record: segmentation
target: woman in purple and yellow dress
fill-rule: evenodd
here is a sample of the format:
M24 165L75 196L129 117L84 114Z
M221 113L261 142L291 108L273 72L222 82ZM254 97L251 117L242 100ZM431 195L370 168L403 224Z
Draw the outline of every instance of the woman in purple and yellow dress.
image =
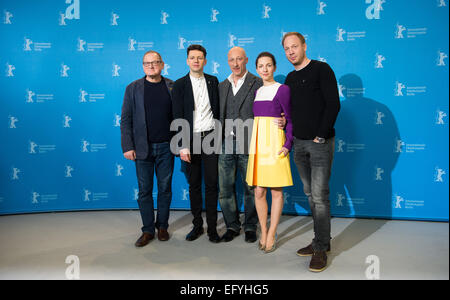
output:
M293 185L290 166L289 155L293 142L290 99L290 90L288 86L277 83L273 76L276 69L276 61L273 55L267 52L263 52L258 57L256 61L257 72L263 80L264 85L257 91L253 107L254 121L248 164L246 180L249 186L255 186L255 204L261 228L261 237L259 243L259 248L267 253L274 251L276 247L276 233L283 207L283 187ZM267 228L268 205L266 200L267 188L271 188L272 199L270 227ZM279 128L275 120L280 117L283 112L286 119L286 133Z

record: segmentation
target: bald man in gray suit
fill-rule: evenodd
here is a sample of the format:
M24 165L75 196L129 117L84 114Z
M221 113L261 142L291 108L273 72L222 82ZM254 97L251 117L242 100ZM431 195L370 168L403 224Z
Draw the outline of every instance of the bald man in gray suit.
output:
M244 202L245 218L243 226L245 234L245 241L251 243L255 242L257 238L256 234L258 218L255 206L253 188L248 186L245 180L247 170L249 146L253 121L253 104L257 90L263 85L262 80L249 72L246 67L248 60L244 49L235 46L228 52L228 63L232 72L230 76L219 84L220 114L220 120L223 130L222 152L219 156L218 168L219 178L219 201L227 229L221 240L228 242L240 234L241 226L239 215L239 208L236 199L236 180L237 170L239 170L244 194ZM285 118L279 118L280 128L285 126Z

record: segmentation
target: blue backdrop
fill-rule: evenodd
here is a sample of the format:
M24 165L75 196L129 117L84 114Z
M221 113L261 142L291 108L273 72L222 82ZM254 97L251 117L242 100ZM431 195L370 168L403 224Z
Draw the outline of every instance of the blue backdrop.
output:
M145 51L152 49L161 52L166 65L164 75L174 80L188 73L185 50L190 43L201 43L208 51L206 71L224 81L230 73L226 54L232 46L244 46L250 59L249 70L255 74L254 60L261 51L271 51L278 59L277 80L282 81L292 69L280 44L284 32L299 31L307 37L307 56L328 62L335 72L339 84L342 108L336 124L336 148L330 194L332 215L403 219L448 220L449 208L448 164L449 62L448 0L383 0L221 1L91 1L83 0L23 1L1 0L0 53L1 76L0 137L0 214L68 210L136 208L137 184L134 163L124 160L120 145L120 115L125 86L143 76L141 61ZM296 185L285 190L285 213L308 214L309 209L295 165L291 164ZM173 187L172 209L189 209L189 204L186 180L176 159Z

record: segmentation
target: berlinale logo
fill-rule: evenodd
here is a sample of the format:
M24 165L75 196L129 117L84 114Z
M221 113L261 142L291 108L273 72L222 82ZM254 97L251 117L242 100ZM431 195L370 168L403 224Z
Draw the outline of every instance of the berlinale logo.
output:
M404 89L406 88L405 84L402 83L398 81L396 81L394 91L394 95L398 97L399 96L404 96L403 92L403 88Z
M219 69L220 65L219 63L214 61L213 64L213 69L212 67L213 71L212 74L219 74L218 67Z
M218 22L217 15L221 14L220 13L219 11L213 8L211 10L211 17L210 22Z
M167 19L170 15L167 12L161 11L161 24L168 24Z
M446 64L444 60L449 57L448 56L446 53L442 52L439 49L438 53L438 57L436 61L436 65L439 66L446 66Z
M90 197L92 193L90 190L83 188L83 200L84 202L88 202L90 201Z
M178 49L180 50L185 49L185 44L187 41L186 39L180 36L179 35Z
M72 171L74 171L74 168L73 167L69 165L65 165L65 177L68 178L72 178Z
M385 57L377 52L375 56L376 57L375 64L375 68L378 69L383 68L383 64L382 64L386 59Z
M16 69L14 65L10 64L7 61L6 66L6 77L14 77L14 75L13 71Z
M344 146L346 143L344 140L340 139L338 139L337 142L337 148L336 152L343 153L344 151Z
M77 51L84 52L85 50L84 46L86 45L86 41L79 38L78 39Z
M263 10L262 17L264 19L269 19L270 17L269 12L272 10L271 7L268 6L264 4L263 6Z
M384 173L384 169L382 168L380 168L376 166L375 169L375 181L383 181L383 179L381 175Z
M34 102L33 98L36 94L32 91L28 89L26 89L26 102L28 103L32 103Z
M325 15L325 13L324 9L327 5L326 3L319 0L318 0L317 15Z
M437 0L438 4L438 7L446 7L447 6L445 0Z
M113 62L112 67L113 65L112 70L112 77L118 77L120 76L119 71L121 68L121 67Z
M38 201L38 197L40 197L40 194L38 192L34 192L33 190L31 198L32 200L32 204L36 204L40 203Z
M32 154L36 154L36 148L38 145L33 141L29 141L29 152L27 153Z
M343 36L346 32L345 30L339 27L337 29L336 41L342 42L343 40L344 42L344 38Z
M116 167L115 176L120 177L122 176L122 171L124 168L123 166L117 163L116 162Z
M110 25L113 26L118 26L117 19L121 18L119 16L119 15L113 12L111 12L111 16Z
M120 127L121 117L121 115L115 114L114 113L113 123L113 127Z
M402 139L396 138L395 143L394 149L394 153L403 153L403 150L406 144L406 143L401 140Z
M25 43L24 41L24 48L23 46L24 51L32 51L31 46L32 43L33 45L33 41L32 40L25 37L24 39Z
M375 125L383 125L383 123L382 118L386 117L384 113L377 110L376 109L375 118Z
M19 173L21 173L21 170L15 167L12 167L11 180L17 180L21 179L19 177Z
M16 122L18 122L18 119L17 118L13 116L9 116L9 127L10 129L14 129L18 128L16 126Z
M170 75L169 74L168 70L172 67L171 66L167 64L164 64L164 68L161 75L166 76Z
M235 47L235 43L234 43L237 39L238 38L234 35L230 33L229 36L229 40L228 47L233 48L231 47Z
M402 208L401 203L405 201L405 199L397 194L395 196L395 204L394 208L398 208L400 209Z
M435 124L440 125L444 125L445 123L444 118L447 117L447 113L439 109L438 109L436 113L436 117Z
M337 197L336 198L337 202L336 206L341 207L345 206L344 205L343 201L347 199L346 198L343 194L339 193L337 193Z
M447 174L446 173L446 171L438 167L435 168L435 172L434 181L437 182L444 182L443 175Z
M13 14L11 12L4 10L4 19L3 24L12 24L11 19L13 16Z
M68 128L72 127L70 125L71 120L72 122L72 118L69 116L65 114L63 116L63 128Z
M90 152L89 151L88 147L90 144L91 143L87 141L83 139L82 141L81 139L81 152L86 153Z
M397 23L396 25L395 36L396 39L403 39L404 37L403 33L406 29L406 27L402 25Z
M70 67L69 67L63 63L61 65L60 73L60 77L69 77L68 72L67 74L68 70L70 70Z

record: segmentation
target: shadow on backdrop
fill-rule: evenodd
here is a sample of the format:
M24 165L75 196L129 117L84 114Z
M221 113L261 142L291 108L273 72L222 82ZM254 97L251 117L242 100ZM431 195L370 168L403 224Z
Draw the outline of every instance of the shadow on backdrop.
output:
M332 239L332 257L337 256L341 253L355 246L381 228L392 216L393 201L392 188L392 173L398 160L399 154L396 150L397 141L401 139L395 118L387 106L372 99L364 97L364 89L362 79L357 74L346 74L339 79L340 90L344 99L341 103L341 109L336 124L336 137L335 152L330 187L331 215L335 216L369 218L378 218L382 220L373 221L356 219L337 236Z

